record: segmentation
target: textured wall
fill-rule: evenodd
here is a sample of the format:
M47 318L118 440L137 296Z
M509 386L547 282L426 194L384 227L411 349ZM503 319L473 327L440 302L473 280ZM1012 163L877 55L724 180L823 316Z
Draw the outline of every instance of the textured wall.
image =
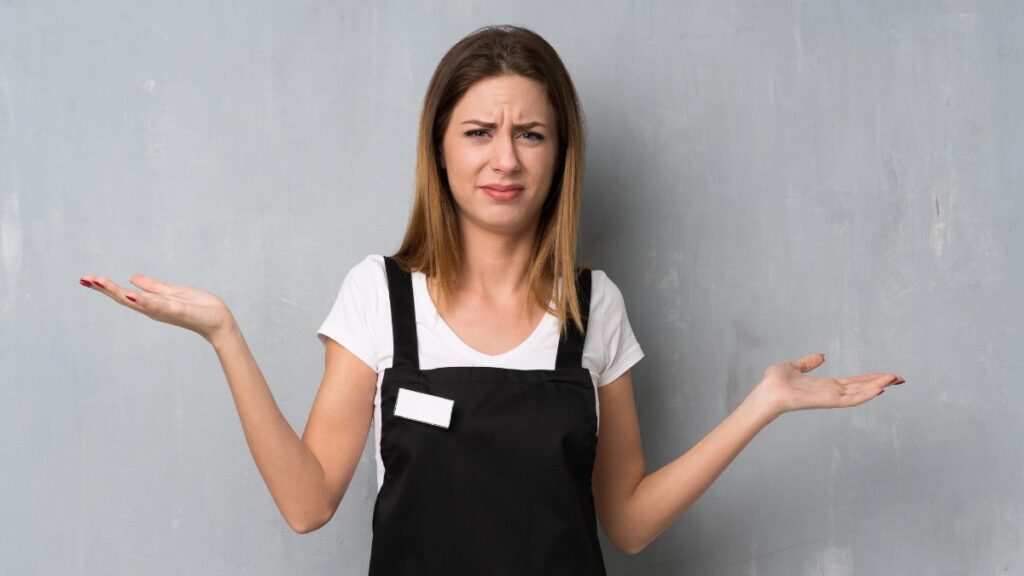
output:
M858 409L787 414L764 431L687 514L641 554L629 557L603 541L611 575L1024 574L1024 419L1022 308L1024 173L1024 6L1018 1L642 2L399 3L183 0L172 2L0 0L0 532L0 571L6 574L365 574L375 482L371 439L348 495L332 522L314 534L296 535L284 523L254 465L216 357L202 338L175 327L153 323L77 285L80 274L104 274L122 283L138 272L215 291L231 305L284 413L301 432L322 374L323 350L314 336L348 268L367 255L396 249L410 205L418 108L432 69L450 44L484 23L522 23L540 32L560 51L580 90L590 125L582 255L618 282L646 357L633 371L649 471L683 453L737 405L769 363L822 350L830 360L818 371L835 375L883 369L901 373L909 383Z

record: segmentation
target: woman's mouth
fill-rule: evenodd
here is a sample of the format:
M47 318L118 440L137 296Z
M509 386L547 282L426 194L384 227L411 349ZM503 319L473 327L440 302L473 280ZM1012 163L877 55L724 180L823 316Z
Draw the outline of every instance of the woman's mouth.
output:
M515 198L522 193L524 187L518 186L482 186L481 188L487 195L496 200L501 201L507 201Z

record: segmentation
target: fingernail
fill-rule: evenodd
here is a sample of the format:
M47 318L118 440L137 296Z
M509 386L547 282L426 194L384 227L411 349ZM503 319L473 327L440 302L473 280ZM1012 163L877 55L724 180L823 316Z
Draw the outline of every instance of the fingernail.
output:
M92 283L86 280L82 279L80 279L80 284L87 287L92 287Z
M96 280L94 280L93 283L101 287L105 287L104 286L100 281Z
M126 293L125 296L128 299L132 301L137 303L137 302L136 298L131 295Z

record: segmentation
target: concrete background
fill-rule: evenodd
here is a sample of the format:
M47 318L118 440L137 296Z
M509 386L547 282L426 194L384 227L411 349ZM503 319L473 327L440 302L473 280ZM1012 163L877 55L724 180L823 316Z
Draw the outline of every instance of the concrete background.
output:
M628 557L603 540L610 575L1024 574L1023 309L1024 5L1018 1L777 1L431 3L185 0L172 2L2 0L0 9L0 563L4 574L366 574L375 483L371 443L336 518L318 532L297 536L283 521L251 458L218 361L203 339L176 327L154 323L77 285L78 276L92 272L123 282L140 272L214 291L230 304L286 416L301 433L322 373L323 351L315 336L348 269L367 254L396 250L410 206L417 116L429 75L446 49L471 30L488 23L519 23L539 31L559 50L581 93L590 127L581 255L618 283L646 358L633 371L649 471L679 456L735 407L770 363L822 350L830 359L818 372L840 376L880 369L904 374L909 382L864 407L788 414L765 430L688 513L641 554Z

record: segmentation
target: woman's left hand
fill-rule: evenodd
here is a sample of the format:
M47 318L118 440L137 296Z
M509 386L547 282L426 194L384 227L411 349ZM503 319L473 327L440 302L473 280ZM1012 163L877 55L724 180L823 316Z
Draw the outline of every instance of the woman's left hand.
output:
M885 387L906 382L901 376L885 372L875 372L842 378L834 378L822 376L813 376L807 373L824 364L824 354L813 354L796 360L781 362L772 365L765 371L764 376L752 393L760 398L776 416L786 412L805 409L850 407L864 403L880 395Z

